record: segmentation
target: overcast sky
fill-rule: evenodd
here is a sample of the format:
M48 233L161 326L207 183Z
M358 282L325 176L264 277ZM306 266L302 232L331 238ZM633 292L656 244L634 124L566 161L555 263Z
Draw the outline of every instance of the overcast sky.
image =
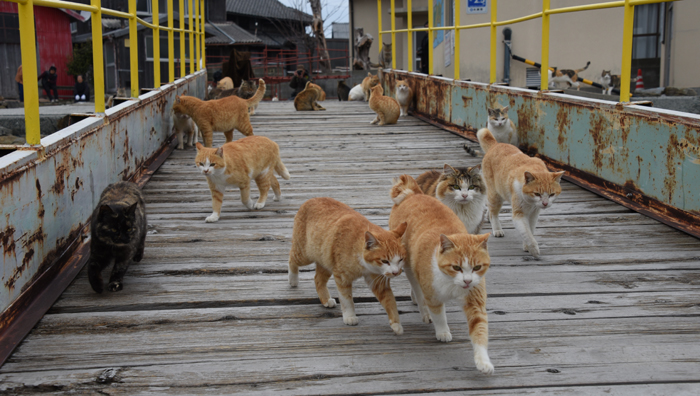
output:
M326 28L327 30L332 22L349 22L348 5L348 0L321 0L323 8L323 14ZM278 0L282 3L288 6L293 7L300 4L304 5L304 11L310 14L312 13L309 4L308 0ZM333 15L328 16L329 12ZM331 33L328 30L327 35Z

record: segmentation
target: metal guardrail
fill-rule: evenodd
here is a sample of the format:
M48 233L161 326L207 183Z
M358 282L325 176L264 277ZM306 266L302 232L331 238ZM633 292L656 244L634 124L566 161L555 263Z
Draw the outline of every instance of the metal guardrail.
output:
M541 90L548 90L549 50L550 24L550 15L610 8L624 7L623 37L622 52L621 81L631 81L631 71L634 11L634 7L639 5L668 2L675 0L624 0L552 9L550 7L550 0L542 0L542 11L534 14L504 21L497 21L497 0L491 0L491 18L490 22L469 25L460 25L461 7L461 1L455 1L455 26L433 27L433 1L428 1L428 28L412 28L412 0L407 0L408 29L395 29L395 1L391 0L390 6L391 16L391 30L382 30L382 0L377 0L378 8L378 26L380 47L378 51L382 52L382 34L391 34L392 40L392 69L396 69L396 33L408 33L408 72L412 71L412 32L427 31L429 43L433 42L433 32L440 30L453 30L455 43L454 58L454 80L460 80L460 30L486 27L490 27L491 32L490 49L490 83L496 83L497 63L497 27L526 21L542 17L541 73ZM620 102L630 102L630 84L621 84L620 93ZM429 74L433 75L433 45L429 45Z
M129 26L131 84L131 97L139 97L138 70L138 53L137 22L153 30L154 88L159 88L161 84L160 67L160 30L168 31L169 76L167 81L172 82L176 80L174 64L174 32L180 32L180 52L183 66L187 61L185 54L185 33L189 33L190 74L205 67L205 43L204 30L205 0L185 0L179 2L179 13L180 21L179 28L174 28L173 17L173 0L167 0L168 27L159 25L159 17L158 0L152 0L153 24L136 16L136 0L128 0L128 13L101 7L101 0L90 0L90 5L58 0L2 0L17 3L18 7L22 65L36 65L36 40L34 26L34 6L39 6L92 12L92 25L93 67L95 98L95 113L105 113L105 95L102 30L102 15L128 19ZM36 67L24 67L25 95L24 109L25 117L26 140L29 145L40 146L39 94ZM185 29L184 1L189 3L189 29ZM186 67L181 67L181 78L186 76Z

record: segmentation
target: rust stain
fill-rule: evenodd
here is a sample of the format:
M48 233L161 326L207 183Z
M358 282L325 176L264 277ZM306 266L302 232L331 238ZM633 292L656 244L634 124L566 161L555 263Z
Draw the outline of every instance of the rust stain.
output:
M567 106L561 106L557 114L556 119L556 126L559 132L557 142L558 145L561 150L566 149L565 144L567 140L568 128L570 124L569 114Z
M683 149L675 134L671 133L669 136L669 144L668 142L666 161L667 175L664 179L664 189L668 197L668 203L672 202L672 198L674 194L677 185L676 174L676 166L681 164L680 162L676 162L678 158L682 157L683 153Z
M129 135L127 132L125 135L124 150L124 152L122 156L123 160L127 163L129 162L129 151L128 149L130 148L129 141Z
M594 165L597 169L602 169L604 165L603 162L605 158L605 150L611 146L611 123L602 112L600 113L591 113L591 120L590 124L591 128L589 131L594 143L593 151L594 157L593 161ZM609 155L608 163L612 168L614 164L614 155Z
M49 191L51 191L58 195L62 194L66 186L66 180L70 172L70 155L64 155L61 160L61 162L57 164L55 169L56 177L55 182Z
M25 240L23 244L24 249L32 245L36 242L43 244L46 235L41 228Z
M0 232L0 240L2 241L4 256L8 256L11 254L15 254L15 242L14 238L15 228L9 225L3 232Z
M74 188L71 192L71 200L74 201L74 198L80 188L82 187L83 183L78 176L77 178L76 176L75 190Z
M30 248L25 254L21 265L13 270L12 273L8 279L4 284L5 288L10 291L14 291L15 284L20 277L21 277L23 272L28 268L29 264L32 259L34 255L34 248Z
M471 103L473 99L472 97L469 97L462 95L463 104L465 109L471 106Z
M40 219L43 219L45 212L45 211L42 200L42 191L40 183L38 179L37 179L35 183L37 191L37 198L39 205L39 210L38 215Z
M530 106L524 104L520 106L517 112L518 118L518 122L517 126L519 137L521 141L527 141L531 139L527 139L528 134L532 132L534 128L533 120L535 119Z

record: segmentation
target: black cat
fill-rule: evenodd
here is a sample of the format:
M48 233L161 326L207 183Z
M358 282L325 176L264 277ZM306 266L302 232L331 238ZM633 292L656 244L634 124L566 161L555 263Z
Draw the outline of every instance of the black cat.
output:
M349 93L351 88L347 86L343 80L342 80L338 82L337 93L339 101L348 101Z
M140 190L136 184L129 182L119 182L110 185L102 192L99 203L93 213L91 221L91 251L88 266L88 277L93 290L98 293L103 293L103 282L101 272L112 263L114 264L109 281L108 290L115 292L123 289L122 280L132 260L136 262L141 261L144 252L147 224L144 200Z

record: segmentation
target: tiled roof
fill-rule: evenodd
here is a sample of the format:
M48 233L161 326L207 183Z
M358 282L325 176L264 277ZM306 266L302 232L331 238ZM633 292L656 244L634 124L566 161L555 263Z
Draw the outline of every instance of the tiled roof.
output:
M285 5L276 0L226 0L226 6L227 12L237 14L262 17L272 19L295 20L303 20L304 22L311 23L313 19L311 15L305 13Z
M206 38L206 44L210 44L214 45L221 44L263 44L263 42L260 38L256 37L232 22L225 23L221 23L213 24L225 33L224 34L209 23L205 25L206 34L212 34L213 37ZM235 41L231 42L230 37ZM227 34L230 38L226 36Z

